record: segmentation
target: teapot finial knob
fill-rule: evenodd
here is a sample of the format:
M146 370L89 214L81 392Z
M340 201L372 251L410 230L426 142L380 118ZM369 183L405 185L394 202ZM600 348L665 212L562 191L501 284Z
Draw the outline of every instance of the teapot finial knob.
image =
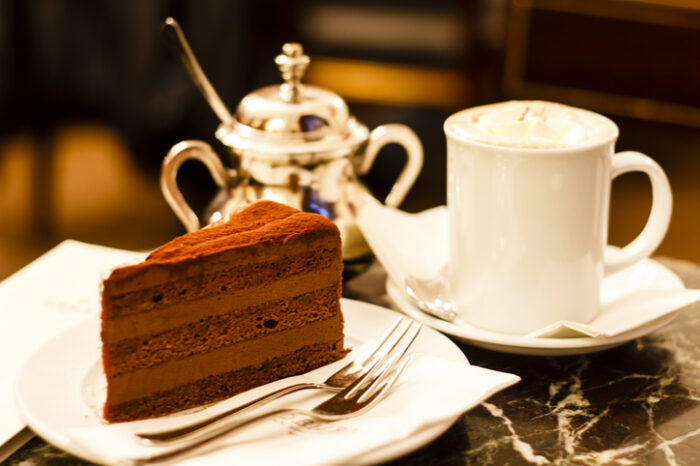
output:
M300 101L302 86L300 82L310 61L309 57L303 53L303 49L300 43L285 43L282 48L282 53L275 58L275 62L279 69L285 82L282 85L280 90L281 96L286 102L295 103Z

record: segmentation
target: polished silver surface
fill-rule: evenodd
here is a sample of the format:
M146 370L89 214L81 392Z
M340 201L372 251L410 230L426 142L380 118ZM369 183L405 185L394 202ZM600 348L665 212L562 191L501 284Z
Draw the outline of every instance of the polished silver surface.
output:
M233 422L225 422L203 435L189 438L182 440L173 448L148 457L127 459L119 463L138 465L166 463L200 454L215 446L215 441L236 431L269 418L284 414L301 414L316 420L330 422L357 416L368 410L381 400L384 396L393 386L400 376L409 360L409 355L395 353L386 355L377 361L372 368L340 392L319 404L311 410L304 410L291 408L274 410L245 420ZM416 330L414 337L418 334Z
M303 49L300 43L285 43L282 48L282 53L275 58L275 62L278 66L284 81L280 88L280 95L287 103L299 103L302 99L302 85L300 81L303 76L310 61L309 57L303 53Z
M352 116L346 103L339 95L329 90L310 85L302 84L301 80L310 60L303 52L302 45L295 43L288 43L283 45L281 54L275 58L283 80L283 84L264 87L247 94L237 106L235 122L220 125L215 134L223 143L237 151L254 152L257 156L285 161L289 155L294 155L295 161L304 164L334 158L344 157L354 151L368 138L369 129Z
M407 294L417 308L433 316L449 322L454 322L459 316L456 311L454 306L448 299L444 284L444 276L440 275L437 279L431 280L422 280L412 276L408 276L405 281L405 289Z
M215 161L220 157L202 141L185 141L175 145L164 159L161 174L161 187L166 200L188 231L195 231L205 225L226 217L241 207L260 200L270 200L286 204L303 211L321 214L334 221L340 230L343 243L343 258L347 263L371 257L370 250L357 225L355 217L356 207L352 193L363 187L359 178L370 171L381 148L393 142L404 147L407 155L406 163L384 202L389 206L396 207L401 203L419 175L423 162L423 149L420 140L408 126L397 124L381 125L371 131L351 114L345 101L332 91L301 83L310 60L299 43L287 43L275 60L284 83L252 91L238 104L235 119L223 120L216 131L216 136L229 150L232 170ZM185 160L197 160L205 164L220 190L201 216L194 212L180 192L176 182L178 170ZM183 60L188 68L202 71L192 57ZM207 80L201 72L191 73L198 86ZM192 55L182 35L180 42L185 57ZM165 29L179 32L175 22ZM212 104L217 114L223 110L217 104Z
M388 355L404 355L420 331L420 325L406 317L400 317L372 346L330 376L323 382L307 382L299 383L274 391L247 403L193 424L164 431L141 433L136 434L139 441L146 444L157 445L165 444L205 433L220 424L223 419L230 421L232 416L242 414L262 407L272 401L288 394L307 389L323 389L337 392L346 387L365 374L381 359Z

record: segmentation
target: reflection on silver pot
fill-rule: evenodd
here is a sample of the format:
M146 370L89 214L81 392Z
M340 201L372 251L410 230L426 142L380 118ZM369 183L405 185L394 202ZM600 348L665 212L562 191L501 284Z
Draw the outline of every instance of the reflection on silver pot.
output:
M299 44L286 43L276 61L284 81L281 85L264 87L246 96L239 104L234 118L227 118L227 111L199 68L174 20L169 19L164 26L180 43L179 51L193 79L222 120L215 136L229 149L232 168L226 168L209 145L201 141L188 140L175 144L164 159L161 175L161 187L166 200L189 232L201 228L200 220L184 199L176 184L177 171L184 161L194 159L204 164L221 190L203 216L203 222L207 224L227 215L242 206L262 199L278 201L304 211L319 213L333 220L340 229L343 240L343 259L352 261L369 255L369 249L356 225L351 191L361 184L357 178L370 170L381 147L389 143L401 144L407 152L407 162L385 201L388 206L398 206L418 176L423 164L423 150L419 139L409 127L398 124L385 124L371 131L350 114L345 101L335 93L311 85L302 85L301 80L309 61Z

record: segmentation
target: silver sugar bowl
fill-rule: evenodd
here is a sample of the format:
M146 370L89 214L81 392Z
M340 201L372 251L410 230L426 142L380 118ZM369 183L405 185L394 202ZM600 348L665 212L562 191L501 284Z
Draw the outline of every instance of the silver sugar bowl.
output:
M248 94L238 105L235 116L226 119L227 112L216 108L221 102L209 102L222 119L215 136L229 149L232 168L227 168L208 144L195 140L186 140L175 144L164 159L161 174L161 186L165 199L189 232L228 215L242 206L264 199L284 203L303 211L319 213L333 220L339 228L343 241L343 258L346 262L369 256L370 250L356 224L352 192L362 186L358 178L370 170L380 149L388 143L398 143L406 149L407 162L384 202L395 207L400 204L415 181L423 165L423 150L420 140L408 126L397 124L380 125L371 131L351 114L344 100L329 90L300 83L310 60L298 43L286 43L275 60L284 81L281 85L268 86ZM177 188L176 175L182 163L193 159L204 163L220 190L200 220ZM190 73L209 101L211 97L197 80L205 79L204 75L195 76L190 68ZM200 70L187 46L188 59L193 60L195 71ZM178 39L186 45L183 36Z

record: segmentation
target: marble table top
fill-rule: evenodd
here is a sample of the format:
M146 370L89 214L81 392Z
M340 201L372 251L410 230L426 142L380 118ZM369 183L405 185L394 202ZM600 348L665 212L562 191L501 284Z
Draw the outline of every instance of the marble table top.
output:
M451 465L455 464L536 465L553 464L700 465L700 302L688 307L670 325L651 334L607 351L578 356L552 357L519 356L499 353L458 343L472 364L517 374L523 379L520 383L494 396L466 414L438 439L421 449L394 461L390 465ZM42 465L87 464L35 437L6 460L7 465ZM345 295L392 308L384 291L384 271L376 264L366 272L345 284ZM678 274L688 287L700 288L700 264L659 257L655 258Z

